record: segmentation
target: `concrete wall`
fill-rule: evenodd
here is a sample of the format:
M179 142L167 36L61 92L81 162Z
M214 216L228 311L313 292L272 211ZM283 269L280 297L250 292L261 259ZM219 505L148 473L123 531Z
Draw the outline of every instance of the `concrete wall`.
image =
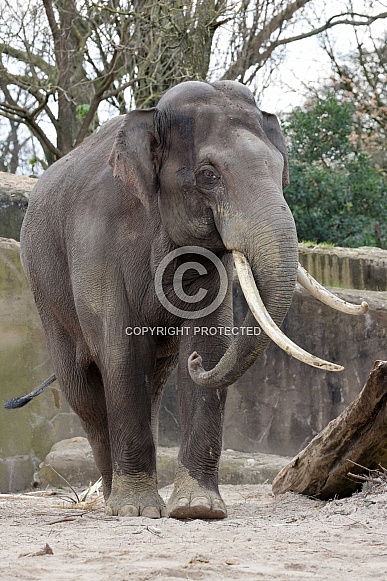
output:
M331 286L348 289L362 289L382 291L387 290L387 251L377 248L363 247L350 249L338 247L310 246L299 244L299 258L302 265L324 286Z
M322 305L302 290L298 289L284 325L285 332L296 342L314 354L342 364L347 368L341 373L329 373L310 368L289 357L273 345L229 391L225 420L224 447L249 452L264 452L276 454L294 455L333 418L339 414L361 389L374 361L378 359L386 359L387 292L359 291L340 291L340 296L357 302L364 298L370 303L370 311L364 316L356 317L340 314ZM46 378L52 371L47 353L43 334L34 303L20 264L18 242L0 239L0 379L1 401L29 392ZM68 407L57 384L53 384L44 394L20 410L0 410L0 488L1 492L26 488L33 482L34 473L54 442L84 434L77 418ZM160 444L172 446L179 443L179 427L174 380L172 375L165 392L160 413ZM242 319L246 306L238 285L234 294L238 322Z

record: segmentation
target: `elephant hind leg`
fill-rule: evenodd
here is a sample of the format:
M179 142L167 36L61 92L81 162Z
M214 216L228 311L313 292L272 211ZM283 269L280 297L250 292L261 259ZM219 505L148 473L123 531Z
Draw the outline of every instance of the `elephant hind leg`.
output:
M57 375L61 387L69 404L80 419L93 452L94 459L98 469L101 473L105 500L110 496L112 484L112 463L104 388L100 372L97 366L93 361L86 369L78 364L72 359L66 359L62 354L61 361L64 368ZM71 368L71 375L67 372Z
M81 366L72 359L64 357L61 353L61 370L57 375L61 387L69 404L80 419L93 452L94 459L98 469L101 473L105 500L110 496L112 483L112 464L105 397L103 384L100 372L94 361L86 367ZM71 375L67 372L71 369Z
M87 369L81 376L79 384L83 394L83 401L78 404L74 402L73 408L80 418L91 446L96 464L101 474L103 483L103 492L106 501L109 496L111 491L112 481L112 461L109 437L108 422L104 389L100 371L96 364L92 362Z
M52 363L60 386L69 404L80 419L92 449L96 465L102 476L105 500L110 495L112 480L112 465L104 387L99 369L95 363L87 354L87 347L80 341L77 345L67 331L49 310L45 309L39 309L45 332Z

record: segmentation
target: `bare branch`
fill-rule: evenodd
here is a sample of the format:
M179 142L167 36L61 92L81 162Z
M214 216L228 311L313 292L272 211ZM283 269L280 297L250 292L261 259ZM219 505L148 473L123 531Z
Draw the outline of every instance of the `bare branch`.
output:
M268 27L255 37L248 48L244 47L241 52L241 54L223 75L224 79L241 77L248 68L253 65L268 60L276 48L317 35L334 27L340 25L347 25L355 27L360 26L368 26L378 20L387 18L387 11L371 17L359 14L355 15L363 20L358 20L347 18L343 18L347 13L340 14L332 17L323 25L304 33L284 38L278 38L270 42L269 47L263 48L263 44L275 30L277 30L272 20ZM285 20L277 16L275 22L281 21L281 25ZM288 12L288 20L294 15ZM242 56L247 52L247 56Z

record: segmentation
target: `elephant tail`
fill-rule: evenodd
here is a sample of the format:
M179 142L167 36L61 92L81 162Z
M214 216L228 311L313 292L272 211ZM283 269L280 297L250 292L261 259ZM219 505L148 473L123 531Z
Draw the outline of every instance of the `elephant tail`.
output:
M13 409L22 407L28 403L34 398L39 395L50 385L56 380L56 375L54 374L48 378L37 388L30 393L26 395L13 398L7 401L3 404L4 408L9 409Z

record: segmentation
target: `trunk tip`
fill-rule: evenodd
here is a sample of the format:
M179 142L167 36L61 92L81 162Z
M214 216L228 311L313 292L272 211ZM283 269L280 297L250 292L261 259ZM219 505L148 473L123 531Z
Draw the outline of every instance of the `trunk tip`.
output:
M202 357L195 351L189 356L188 360L188 364L189 372L193 380L194 379L195 380L200 372L203 372L204 370L202 366Z

